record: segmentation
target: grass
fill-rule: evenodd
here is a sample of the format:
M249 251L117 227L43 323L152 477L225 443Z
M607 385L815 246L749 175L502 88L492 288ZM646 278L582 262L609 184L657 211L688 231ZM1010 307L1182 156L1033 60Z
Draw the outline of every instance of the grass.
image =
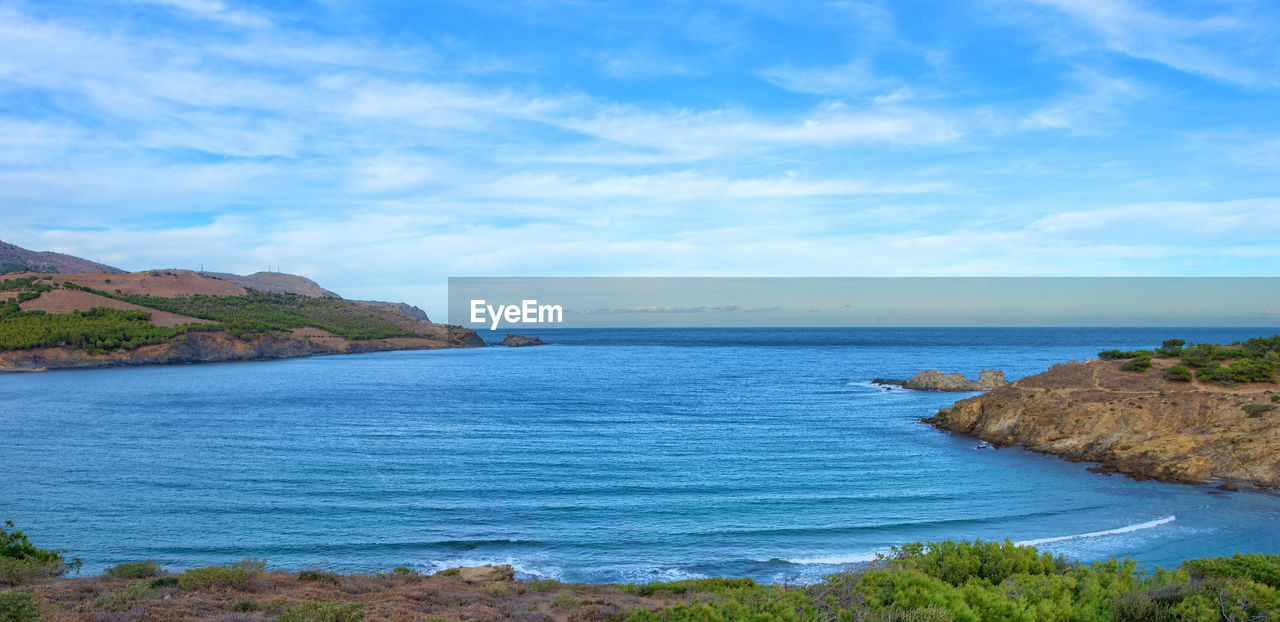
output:
M160 574L160 568L158 562L152 559L142 561L123 563L106 569L106 574L112 577L131 579L154 577Z
M343 603L327 601L323 602L311 601L304 601L295 605L288 607L276 618L277 622L360 622L364 616L364 605L356 603Z
M221 587L239 590L247 589L251 579L260 575L265 567L266 559L258 559L248 558L232 564L192 569L186 571L177 577L179 587L184 590L189 590L216 587Z

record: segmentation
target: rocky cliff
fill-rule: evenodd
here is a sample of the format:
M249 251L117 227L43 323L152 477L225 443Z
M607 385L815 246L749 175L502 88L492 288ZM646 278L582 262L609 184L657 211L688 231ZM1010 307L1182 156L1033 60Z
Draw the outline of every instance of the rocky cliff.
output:
M1277 385L1270 383L1246 383L1229 386L1200 382L1176 382L1162 378L1162 371L1178 361L1157 358L1149 371L1122 371L1120 361L1068 362L960 402L923 421L943 429L977 437L998 446L1021 445L1034 451L1058 455L1069 460L1099 462L1102 470L1118 472L1139 479L1266 488L1280 488L1280 408L1276 408Z

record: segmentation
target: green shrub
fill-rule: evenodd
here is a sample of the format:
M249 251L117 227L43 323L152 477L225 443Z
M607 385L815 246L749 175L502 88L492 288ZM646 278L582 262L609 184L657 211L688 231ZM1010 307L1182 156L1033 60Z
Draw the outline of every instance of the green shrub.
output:
M1247 404L1242 406L1242 409L1247 413L1249 417L1254 418L1260 417L1265 413L1273 410L1277 408L1277 406L1273 404Z
M1119 367L1123 370L1140 372L1151 368L1151 358L1143 356L1128 360Z
M527 586L529 590L536 592L552 592L558 590L562 585L559 581L552 579L543 579L528 582Z
M301 581L323 582L338 585L340 581L337 576L331 573L315 570L304 570L299 573L298 578Z
M407 577L410 576L419 576L419 573L417 571L405 566L400 566L393 569L393 574L397 576Z
M250 580L261 574L266 564L266 559L258 559L248 558L232 564L192 569L187 570L177 577L179 587L184 590L214 587L222 587L240 590L247 589Z
M251 600L242 600L233 605L232 610L236 612L249 612L258 611L262 609L261 605L255 601Z
M276 618L277 622L358 622L364 618L363 604L355 603L346 604L335 602L304 601L288 607Z
M41 577L61 576L69 570L79 570L81 563L77 557L68 562L63 557L64 551L57 551L42 549L34 546L23 532L15 530L10 531L14 526L12 521L6 521L0 531L0 585L18 585L30 580Z
M1166 369L1163 374L1164 379L1177 382L1190 382L1193 378L1193 373L1190 368L1180 365L1175 365Z
M137 579L157 576L160 572L159 563L152 559L142 561L123 563L106 569L106 574L116 578Z
M1182 346L1185 345L1185 341L1180 339L1170 339L1164 341L1161 347L1156 351L1158 358L1177 358L1181 356L1182 350Z
M1193 578L1202 579L1217 577L1234 578L1244 578L1280 590L1280 555L1270 554L1246 554L1238 553L1231 557L1204 558L1186 561L1183 566Z
M38 622L42 619L37 602L31 594L15 590L0 592L0 621L7 622Z
M150 581L149 586L153 588L176 587L179 585L179 580L177 576L161 576Z
M149 600L159 598L160 596L159 592L146 581L139 581L132 585L112 591L111 594L98 601L103 604L120 603L141 600Z

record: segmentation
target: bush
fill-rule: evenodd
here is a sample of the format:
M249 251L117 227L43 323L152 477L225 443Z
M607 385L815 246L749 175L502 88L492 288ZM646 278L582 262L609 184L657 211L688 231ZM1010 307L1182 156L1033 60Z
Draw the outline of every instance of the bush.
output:
M1166 369L1163 374L1164 379L1177 382L1190 382L1193 378L1193 373L1190 368L1180 365L1175 365Z
M12 590L0 593L0 621L7 622L39 622L41 618L39 607L32 595L21 591Z
M527 585L528 589L535 592L552 592L558 590L562 585L559 581L552 579L532 580Z
M179 583L178 577L174 576L163 576L153 579L149 584L149 586L156 589L167 587L177 587Z
M78 570L82 562L76 557L68 563L63 556L64 551L56 551L41 549L33 545L22 531L8 531L14 527L12 521L6 521L3 528L0 528L0 585L17 585L36 578L43 577L61 576L71 569Z
M338 585L340 581L337 576L331 573L315 570L304 570L299 573L298 578L301 581L323 582Z
M160 572L159 563L152 559L142 561L123 563L106 569L106 574L112 577L118 578L133 579L145 578L157 576Z
M112 591L110 595L98 601L104 604L121 603L139 600L148 600L160 598L160 593L147 582L140 581L129 586Z
M250 580L260 575L267 564L265 559L247 558L238 562L228 565L189 569L177 577L179 587L184 590L214 587L222 587L240 590L247 589Z
M1176 358L1180 356L1182 351L1182 346L1185 345L1185 341L1180 339L1170 339L1164 341L1161 347L1156 351L1159 358Z
M358 622L364 618L363 604L351 603L304 601L295 605L289 606L276 618L277 622Z
M232 608L233 611L238 612L250 612L262 610L262 606L258 603L252 600L244 600L236 603Z
M1151 367L1151 358L1143 356L1131 359L1120 365L1120 369L1130 371L1134 371L1139 372L1147 370Z
M1247 404L1242 406L1242 409L1252 418L1260 417L1265 413L1273 410L1277 408L1277 406L1273 404Z

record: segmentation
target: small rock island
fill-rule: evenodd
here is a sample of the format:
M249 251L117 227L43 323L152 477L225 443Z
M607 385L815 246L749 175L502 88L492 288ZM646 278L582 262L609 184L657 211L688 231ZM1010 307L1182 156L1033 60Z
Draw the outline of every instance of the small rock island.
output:
M982 391L988 391L1007 384L1003 371L997 370L985 369L980 372L978 380L970 381L961 373L945 373L935 370L925 370L917 373L910 380L874 379L871 383L883 386L897 386L908 389L926 391L959 392Z
M508 347L523 347L543 345L548 345L538 337L530 337L513 334L507 334L500 345Z

